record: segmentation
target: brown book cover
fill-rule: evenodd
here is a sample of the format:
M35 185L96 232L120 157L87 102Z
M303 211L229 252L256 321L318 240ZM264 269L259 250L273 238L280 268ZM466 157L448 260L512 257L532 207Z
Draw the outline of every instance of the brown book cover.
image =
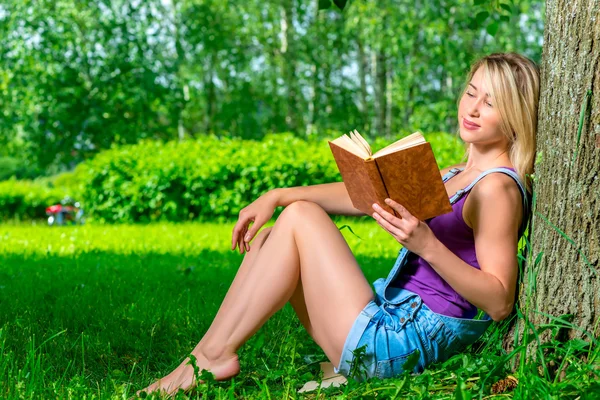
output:
M386 154L362 157L329 140L330 148L354 207L368 215L373 215L372 203L376 203L389 212L399 217L398 213L384 202L385 198L389 197L403 206L413 215L422 221L452 211L449 199L436 161L430 144L426 142L395 150Z

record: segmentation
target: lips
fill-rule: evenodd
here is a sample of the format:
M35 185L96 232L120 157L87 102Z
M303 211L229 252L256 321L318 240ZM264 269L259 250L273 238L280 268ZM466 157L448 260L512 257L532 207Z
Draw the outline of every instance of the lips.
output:
M463 118L464 123L469 126L475 128L480 127L480 125L473 123L469 121L465 118Z

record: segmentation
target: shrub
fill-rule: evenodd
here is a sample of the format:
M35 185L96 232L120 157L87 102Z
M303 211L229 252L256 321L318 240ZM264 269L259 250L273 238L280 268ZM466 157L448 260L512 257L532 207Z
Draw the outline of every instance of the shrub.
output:
M20 181L12 179L0 182L0 219L4 220L13 219L23 220L28 219L45 218L45 207L59 202L65 196L62 190L50 188L39 182L35 181Z
M264 193L274 188L312 185L340 181L340 175L325 139L302 140L286 133L266 135L262 141L234 139L220 139L214 136L206 136L196 141L166 142L145 141L138 144L118 147L100 153L92 159L78 166L73 175L66 178L71 189L82 202L87 214L103 222L147 222L160 220L179 221L194 219L236 218L241 209ZM464 151L460 141L445 133L425 134L428 141L432 143L440 168L459 162ZM371 142L373 149L377 150L389 144L390 140L378 138Z

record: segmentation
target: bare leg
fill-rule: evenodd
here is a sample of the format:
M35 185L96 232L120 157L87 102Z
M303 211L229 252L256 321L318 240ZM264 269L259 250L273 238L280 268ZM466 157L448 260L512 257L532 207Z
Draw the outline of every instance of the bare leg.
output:
M240 372L236 352L264 323L274 313L294 297L295 309L301 318L309 316L311 334L334 364L338 364L346 337L356 317L362 309L373 297L372 291L342 235L326 213L317 204L301 201L289 205L280 216L265 243L235 290L230 290L219 314L204 337L192 352L197 359L197 367L211 371L217 379L226 379ZM187 389L195 384L192 367L182 364L168 376L148 387L147 391L164 390L171 394L178 388ZM301 301L303 297L307 315L303 317Z
M273 227L268 227L261 230L256 236L252 243L251 252L246 252L244 258L220 308L211 326L216 325L223 314L226 314L241 284L244 280L254 260L269 237ZM299 281L296 288L289 301L296 313L300 321L309 334L312 336L312 329L304 298L304 294L301 281ZM209 328L201 342L207 339L211 332Z
M273 227L267 227L260 231L256 236L252 242L251 251L245 252L244 258L224 299L211 325L200 342L196 345L195 350L205 342L211 335L214 330L213 327L217 325L219 320L222 319L234 302L235 297L239 294L239 290L247 275L250 269L252 264L269 235ZM169 374L150 385L143 390L150 392L162 388L166 389L169 382L173 382L180 376L183 369L190 360L187 356L184 361L174 370Z

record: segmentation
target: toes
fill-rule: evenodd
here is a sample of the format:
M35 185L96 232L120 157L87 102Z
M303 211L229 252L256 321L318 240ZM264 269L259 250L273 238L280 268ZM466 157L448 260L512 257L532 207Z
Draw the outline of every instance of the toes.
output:
M138 397L142 397L142 393L146 393L146 396L150 395L155 392L160 392L164 390L161 386L161 381L159 378L159 380L153 383L147 387L135 393Z

